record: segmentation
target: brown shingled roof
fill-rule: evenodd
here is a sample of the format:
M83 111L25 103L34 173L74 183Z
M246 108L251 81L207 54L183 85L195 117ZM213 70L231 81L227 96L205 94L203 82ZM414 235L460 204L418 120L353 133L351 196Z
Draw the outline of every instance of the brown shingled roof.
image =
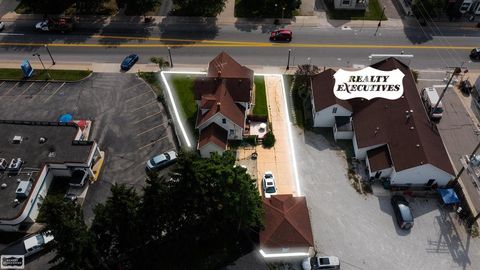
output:
M367 155L370 168L370 171L373 172L384 169L392 167L392 162L390 157L389 150L387 145L384 145L367 151Z
M314 246L313 238L308 210L305 197L294 197L290 194L285 195L274 195L269 199L263 198L264 215L263 219L265 229L260 232L260 243L261 247L270 248L301 247L310 247Z
M332 90L333 90L335 81L333 76L336 71L332 69L328 69L312 77L312 93L314 101L315 109L317 112L322 110L332 105L336 104L340 105L346 109L352 112L352 107L348 101L336 98Z
M252 70L241 65L232 58L231 56L224 52L222 52L214 58L209 64L207 76L209 77L230 78L240 78L253 79L253 72Z
M246 79L238 78L237 79L231 78L222 79L216 78L200 77L195 80L194 85L194 90L195 100L201 100L202 96L211 94L212 95L216 92L219 87L223 85L227 90L230 94L235 102L251 102L251 92L252 88L250 79Z
M212 123L205 128L200 132L199 139L198 148L202 147L210 142L214 143L220 147L226 150L228 133L225 129L214 123Z

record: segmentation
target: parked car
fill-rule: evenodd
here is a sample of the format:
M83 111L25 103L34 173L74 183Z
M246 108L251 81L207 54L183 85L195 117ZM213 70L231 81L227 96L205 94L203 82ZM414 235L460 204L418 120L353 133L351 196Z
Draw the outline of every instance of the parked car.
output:
M5 23L1 21L0 22L0 31L4 30L5 26Z
M331 256L316 256L312 257L309 257L303 260L302 264L302 268L305 270L329 269L340 269L340 262L338 258L339 257Z
M287 29L281 29L271 32L270 39L270 41L285 41L289 42L292 40L293 34L292 36L292 31Z
M395 195L391 197L391 202L396 218L398 224L401 229L408 230L412 228L414 224L414 219L411 210L407 201L403 196L399 195Z
M431 112L437 103L438 103L438 104L431 116L432 121L433 120L438 120L442 118L443 114L443 105L441 101L439 102L439 96L437 91L436 88L432 87L427 87L422 89L421 94L421 98L423 102L427 112L430 115Z
M147 170L158 170L166 167L176 162L177 157L177 153L174 151L170 151L156 156L147 161L147 165L146 166Z
M24 240L24 246L26 251L25 256L26 257L30 256L44 249L46 244L53 240L55 238L48 232L44 232L42 233L36 234Z
M273 173L270 171L266 171L268 172L265 172L263 177L262 178L262 185L265 196L265 198L269 198L277 193L277 190Z
M125 57L126 58L122 61L121 65L121 69L127 71L136 63L139 59L138 55L134 54L132 54Z
M471 50L470 54L470 58L474 60L480 60L480 48L475 48Z

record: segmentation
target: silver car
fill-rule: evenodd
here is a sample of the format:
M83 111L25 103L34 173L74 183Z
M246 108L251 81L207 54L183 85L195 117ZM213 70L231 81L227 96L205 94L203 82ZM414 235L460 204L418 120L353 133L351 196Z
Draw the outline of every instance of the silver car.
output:
M176 162L177 157L177 153L174 151L170 151L156 156L147 161L146 168L149 170L156 170L164 168Z

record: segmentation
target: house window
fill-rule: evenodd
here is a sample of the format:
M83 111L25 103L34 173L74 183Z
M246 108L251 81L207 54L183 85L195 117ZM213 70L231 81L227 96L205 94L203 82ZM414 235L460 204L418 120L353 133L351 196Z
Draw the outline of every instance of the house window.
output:
M351 4L351 0L342 0L342 5L349 6Z
M333 107L332 113L335 114L336 114L337 111L337 107Z
M230 135L234 135L235 134L235 130L234 129L230 129L229 132Z
M226 119L224 117L222 120L223 125L224 124L226 124Z

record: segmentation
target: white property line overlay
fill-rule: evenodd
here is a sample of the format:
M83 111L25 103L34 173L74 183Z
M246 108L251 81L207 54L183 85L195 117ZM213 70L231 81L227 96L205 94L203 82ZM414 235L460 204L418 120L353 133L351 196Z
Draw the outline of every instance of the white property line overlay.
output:
M305 256L309 256L309 253L300 252L284 253L277 253L267 254L261 249L260 248L259 253L265 258L271 258L288 257L294 257Z
M284 82L283 75L279 74L253 74L259 76L271 76L278 77L281 79L283 98L284 96L285 116L287 120L287 124L288 138L293 166L293 170L295 185L297 193L297 196L301 196L301 192L298 175L296 157L293 145L292 128L292 123L288 112L288 108L286 91ZM168 95L173 108L176 120L180 127L181 132L188 147L191 147L191 143L188 137L184 126L180 118L176 104L174 101L173 94L164 74L184 74L201 75L205 75L207 72L181 71L161 71L160 74L163 82L167 90Z

